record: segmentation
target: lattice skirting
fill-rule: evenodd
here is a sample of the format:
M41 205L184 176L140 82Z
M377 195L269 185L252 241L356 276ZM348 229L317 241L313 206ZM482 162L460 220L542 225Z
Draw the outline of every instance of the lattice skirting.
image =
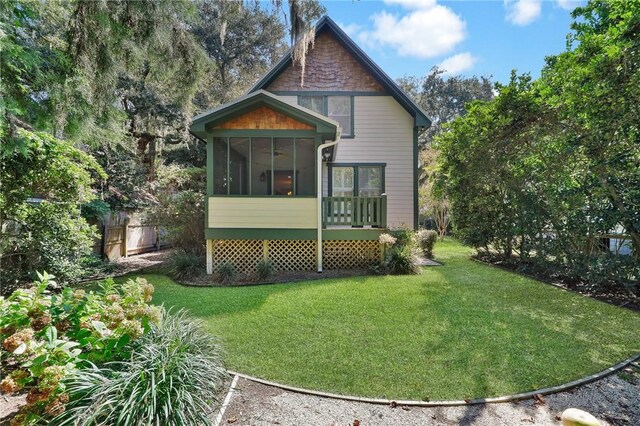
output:
M366 268L380 261L380 254L381 250L380 243L376 240L367 240L363 241L351 240L332 240L323 242L323 263L324 269L357 269Z
M233 264L236 270L241 273L250 273L255 271L256 266L261 259L268 258L272 260L277 271L313 271L316 267L316 240L211 240L211 262L213 271L217 271L222 263L227 262ZM323 241L323 257L324 269L350 269L365 268L380 261L380 245L378 241L335 240L337 241Z

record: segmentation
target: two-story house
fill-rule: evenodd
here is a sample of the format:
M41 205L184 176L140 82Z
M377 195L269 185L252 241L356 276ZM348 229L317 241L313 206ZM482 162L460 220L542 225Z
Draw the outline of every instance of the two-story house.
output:
M207 142L207 187L205 235L207 242L207 271L212 274L222 262L231 262L238 271L250 272L263 257L271 259L278 270L311 270L360 268L380 260L381 250L377 236L387 228L399 226L418 227L418 136L431 122L415 103L327 16L318 21L314 47L308 52L304 77L288 53L242 97L196 116L190 129L192 133Z

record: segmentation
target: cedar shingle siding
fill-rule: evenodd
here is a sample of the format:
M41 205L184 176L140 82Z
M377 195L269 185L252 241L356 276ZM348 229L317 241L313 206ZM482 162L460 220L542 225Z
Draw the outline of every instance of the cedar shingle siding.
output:
M335 91L384 92L383 88L355 59L333 36L327 33L322 33L317 36L313 49L310 50L306 59L304 86L301 87L301 72L299 66L289 66L265 89L272 92L283 91Z

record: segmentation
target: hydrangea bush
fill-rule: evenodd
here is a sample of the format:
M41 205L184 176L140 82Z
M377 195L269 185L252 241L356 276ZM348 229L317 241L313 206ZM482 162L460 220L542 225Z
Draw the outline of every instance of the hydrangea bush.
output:
M98 291L86 291L82 289L65 288L57 294L48 289L57 285L50 274L38 274L39 279L30 289L19 289L6 299L0 297L0 374L0 391L5 394L27 391L26 404L11 424L31 424L40 420L42 416L56 416L63 412L69 398L62 380L76 369L96 363L126 359L129 342L140 337L154 323L159 322L162 314L159 307L149 305L154 289L145 279L129 280L117 288L111 278L102 282Z

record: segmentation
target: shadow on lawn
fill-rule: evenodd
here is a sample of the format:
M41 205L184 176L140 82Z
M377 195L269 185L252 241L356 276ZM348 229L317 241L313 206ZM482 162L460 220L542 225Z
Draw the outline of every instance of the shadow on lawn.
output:
M156 288L153 300L153 304L164 304L168 307L187 308L192 315L204 319L210 317L222 315L232 315L259 309L269 297L295 291L305 291L311 288L321 288L340 285L343 281L348 280L351 284L355 283L366 285L366 281L374 278L365 276L359 277L321 279L311 281L273 284L260 286L226 287L185 287L172 281L167 276L153 275L139 275L148 279Z

